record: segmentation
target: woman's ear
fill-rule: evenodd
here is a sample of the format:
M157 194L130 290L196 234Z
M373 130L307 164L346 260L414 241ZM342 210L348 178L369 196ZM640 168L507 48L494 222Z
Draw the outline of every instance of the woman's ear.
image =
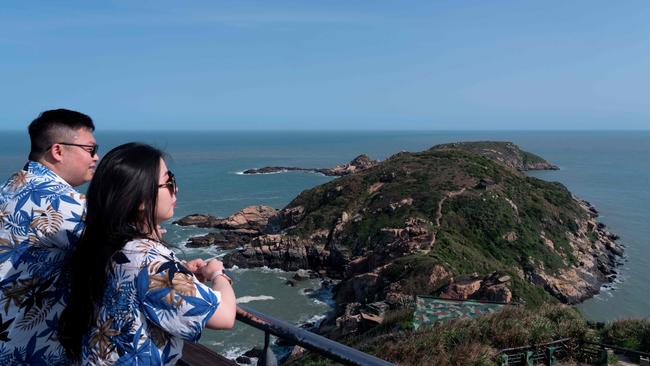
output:
M144 202L143 202L139 205L138 210L140 211L144 211L145 207Z

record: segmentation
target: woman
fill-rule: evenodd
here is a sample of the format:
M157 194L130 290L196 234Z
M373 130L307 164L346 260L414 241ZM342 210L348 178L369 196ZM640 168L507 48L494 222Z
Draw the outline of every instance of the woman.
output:
M161 365L174 364L181 356L183 340L197 342L204 326L214 329L231 328L234 324L236 305L230 279L223 272L223 264L215 259L205 263L200 259L184 264L164 245L159 224L173 216L177 189L174 175L167 169L162 152L148 145L137 143L128 143L111 150L99 164L88 189L86 227L71 261L71 296L59 324L59 338L71 360L94 365L132 364ZM200 282L198 278L212 281L211 289Z

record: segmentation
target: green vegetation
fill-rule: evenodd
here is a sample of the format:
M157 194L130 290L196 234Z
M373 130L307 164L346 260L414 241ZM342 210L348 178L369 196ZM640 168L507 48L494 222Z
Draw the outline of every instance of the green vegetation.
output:
M498 360L498 352L503 349L546 343L565 338L573 338L568 344L575 347L582 340L614 345L644 352L650 351L650 320L619 320L608 323L599 329L585 320L574 307L563 305L545 305L537 308L506 308L498 312L477 319L460 319L432 327L425 327L414 331L411 325L412 311L402 310L388 313L383 324L365 333L345 338L343 342L353 347L399 365L496 365ZM334 365L334 363L312 354L307 355L288 364L290 365Z
M608 344L640 351L650 353L650 322L647 320L633 319L625 319L606 324L600 331L599 334L602 342Z
M414 330L409 326L412 314L403 310L388 315L384 324L364 334L344 339L344 343L388 361L401 365L496 365L495 359L500 349L545 343L564 338L598 340L598 333L592 330L576 310L571 307L563 305L550 306L546 305L533 310L526 308L506 308L498 312L476 319L460 319L432 327L426 327ZM288 365L329 365L334 363L313 355L308 355Z

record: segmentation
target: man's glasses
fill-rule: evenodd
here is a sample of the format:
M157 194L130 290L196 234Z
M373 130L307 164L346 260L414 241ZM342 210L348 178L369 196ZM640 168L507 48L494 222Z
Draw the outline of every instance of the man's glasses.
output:
M159 184L158 187L161 188L165 187L169 189L171 195L177 194L178 188L175 176L172 172L168 170L167 175L168 173L168 178L166 182L162 184Z
M95 156L97 154L99 147L100 146L96 144L92 145L89 145L77 144L60 142L56 144L70 146L82 147L81 148L89 153L91 157ZM52 144L48 149L48 150L52 148Z

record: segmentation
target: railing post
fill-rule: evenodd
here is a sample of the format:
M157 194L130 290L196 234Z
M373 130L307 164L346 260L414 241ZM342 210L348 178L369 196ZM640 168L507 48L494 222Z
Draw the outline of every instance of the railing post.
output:
M556 348L552 346L548 346L545 351L546 355L546 359L547 361L546 365L551 366L555 366L556 364L556 357L554 353Z
M608 364L608 349L606 348L601 348L600 352L599 353L598 359L596 363L597 366L607 366Z
M534 352L529 350L525 352L525 357L526 365L529 366L533 366L534 364Z
M258 366L277 366L278 364L277 360L275 356L270 347L270 333L266 331L264 333L265 337L264 342L264 347L262 351L260 359L258 361Z

